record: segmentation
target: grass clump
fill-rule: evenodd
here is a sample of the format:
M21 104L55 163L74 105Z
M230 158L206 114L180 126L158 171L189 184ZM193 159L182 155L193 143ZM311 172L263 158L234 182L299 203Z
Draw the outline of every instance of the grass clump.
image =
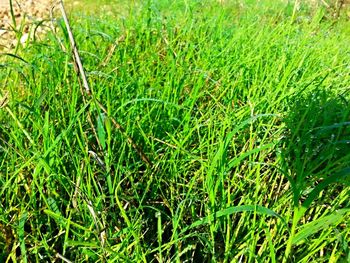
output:
M14 56L3 56L0 74L3 86L10 94L0 111L0 215L2 258L27 261L51 261L64 258L74 261L177 262L187 261L198 262L304 262L308 261L333 262L349 260L349 199L349 97L347 93L350 71L346 21L327 21L319 12L308 20L296 18L291 24L293 8L283 3L245 1L221 3L217 1L117 1L123 10L108 18L73 13L70 20L94 96L107 108L106 114L90 98L81 96L79 77L75 74L65 25L58 20L59 34L48 34L48 41L31 44ZM112 118L116 119L152 162L151 168L143 162L122 133L113 126Z

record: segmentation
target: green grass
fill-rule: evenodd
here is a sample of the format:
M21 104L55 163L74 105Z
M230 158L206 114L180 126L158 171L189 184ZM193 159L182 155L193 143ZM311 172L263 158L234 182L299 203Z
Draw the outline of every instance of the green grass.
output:
M0 96L8 90L9 100L0 109L0 261L58 261L59 257L78 262L349 262L350 206L349 199L350 151L350 68L349 27L345 17L335 20L327 16L327 10L302 8L292 20L293 6L274 1L228 1L224 4L214 1L178 0L155 1L118 1L110 3L120 10L107 15L74 11L71 16L72 27L94 96L107 108L108 114L103 113L90 96L83 99L71 54L62 50L60 42L70 51L65 25L58 19L58 34L49 33L45 41L33 43L13 54L2 54L0 68ZM117 120L152 162L152 166L146 165L121 132L113 126L111 117Z

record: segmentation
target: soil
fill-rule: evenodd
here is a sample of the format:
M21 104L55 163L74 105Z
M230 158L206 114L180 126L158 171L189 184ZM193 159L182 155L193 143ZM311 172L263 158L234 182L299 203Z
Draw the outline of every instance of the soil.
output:
M35 37L40 37L45 30L45 25L41 23L46 20L47 21L50 16L50 12L53 5L51 0L12 0L14 17L16 22L15 27L10 9L10 0L0 0L0 49L11 49L16 46L19 40L23 46ZM16 35L16 30L22 33Z

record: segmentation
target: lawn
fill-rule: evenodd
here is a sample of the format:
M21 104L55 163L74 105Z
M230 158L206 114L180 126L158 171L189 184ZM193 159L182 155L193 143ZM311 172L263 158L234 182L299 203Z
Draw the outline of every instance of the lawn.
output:
M77 72L67 27L58 10L53 30L48 32L44 40L37 40L12 52L0 54L0 262L310 262L350 262L350 93L350 23L345 9L339 13L322 5L317 7L305 4L295 9L294 1L266 0L219 1L215 0L81 1L78 5L66 4L70 22L91 92L86 93L82 74Z

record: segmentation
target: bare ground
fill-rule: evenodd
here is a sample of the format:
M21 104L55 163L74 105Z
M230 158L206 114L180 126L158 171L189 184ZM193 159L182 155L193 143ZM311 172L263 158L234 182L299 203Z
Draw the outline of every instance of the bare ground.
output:
M23 44L27 43L34 35L35 30L35 37L39 37L41 33L45 32L45 27L36 27L40 22L50 17L50 12L52 5L52 0L13 0L13 6L15 25L11 14L9 0L0 0L0 49L10 49L14 47L19 41ZM14 32L18 30L24 34L19 35Z

